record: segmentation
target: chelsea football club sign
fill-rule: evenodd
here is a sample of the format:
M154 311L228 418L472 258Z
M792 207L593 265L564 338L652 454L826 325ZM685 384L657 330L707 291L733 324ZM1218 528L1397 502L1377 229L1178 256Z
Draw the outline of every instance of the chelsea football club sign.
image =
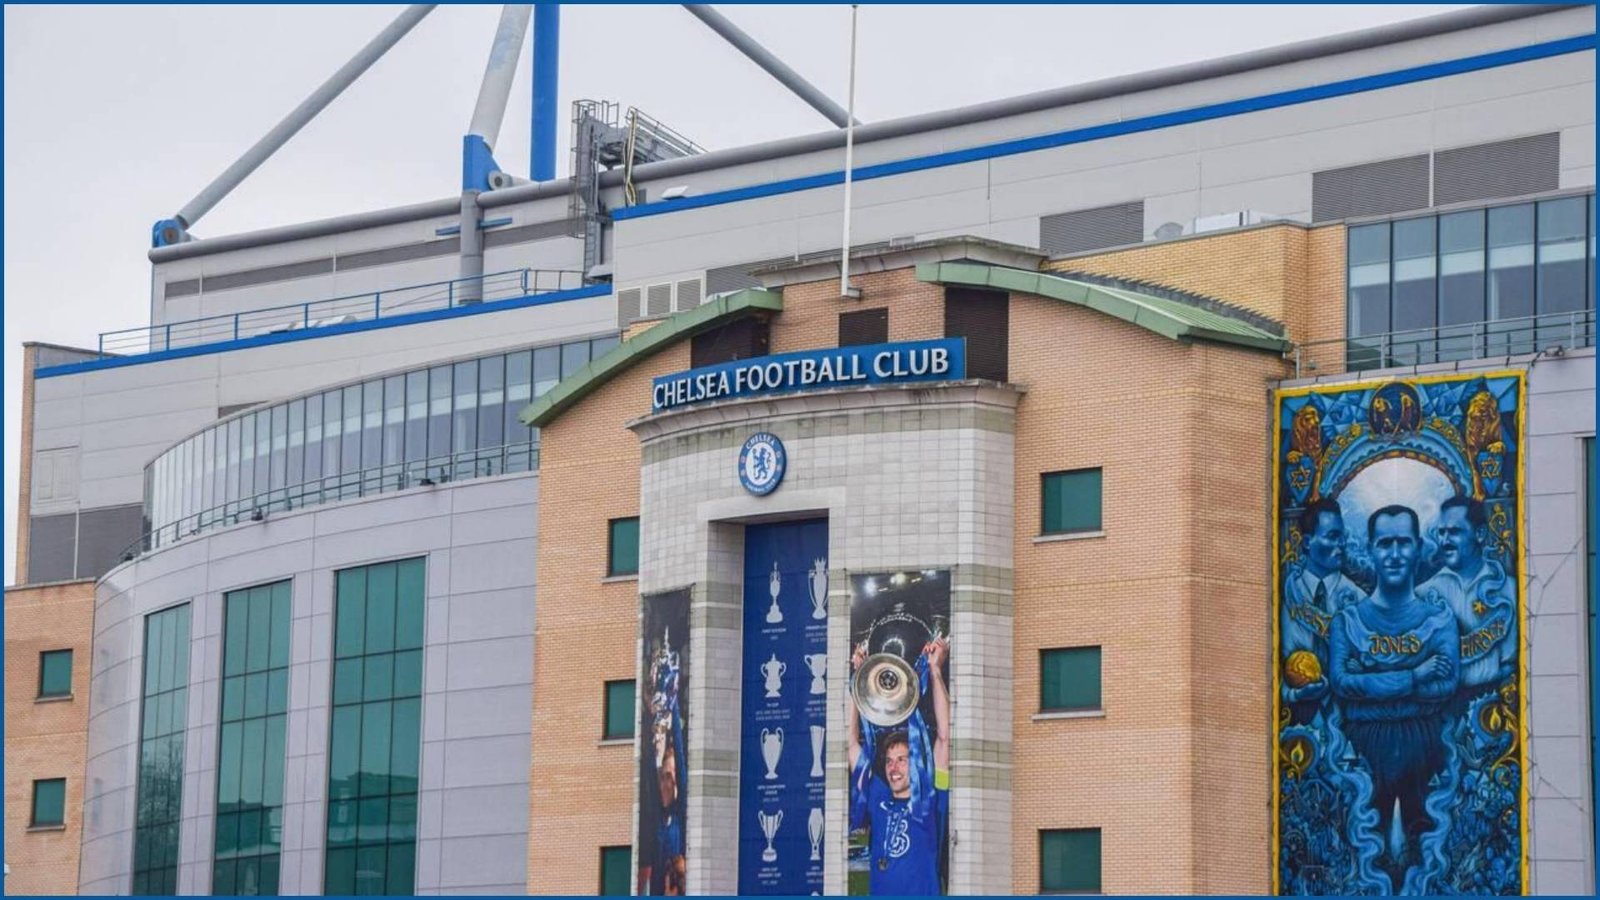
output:
M702 402L812 390L867 385L960 380L966 377L964 338L945 338L932 340L853 346L786 353L723 363L657 377L652 383L652 412L657 413Z
M738 460L738 475L741 485L751 494L762 496L769 494L779 486L785 474L787 460L784 445L777 436L767 432L759 432L749 437L742 446Z

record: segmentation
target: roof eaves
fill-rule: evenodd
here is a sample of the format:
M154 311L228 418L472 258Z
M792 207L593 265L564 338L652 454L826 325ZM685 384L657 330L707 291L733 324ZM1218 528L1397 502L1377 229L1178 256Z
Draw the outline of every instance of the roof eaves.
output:
M759 312L781 312L784 306L781 293L757 289L744 289L734 292L715 296L696 308L676 314L628 339L558 383L519 413L519 420L529 426L542 427L620 373L658 352L674 342L741 317Z

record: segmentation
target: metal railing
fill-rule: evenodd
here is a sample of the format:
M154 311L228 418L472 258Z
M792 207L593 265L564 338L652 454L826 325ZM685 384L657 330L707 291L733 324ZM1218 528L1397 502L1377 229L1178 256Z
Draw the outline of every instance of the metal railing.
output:
M482 284L481 299L486 302L583 287L583 273L572 270L522 268L467 278L398 287L385 290L123 330L100 333L98 347L100 355L134 355L315 328L457 306L459 297L476 303L476 293L463 290L463 284Z
M141 554L208 531L244 522L265 520L271 514L412 488L535 470L539 467L539 442L533 441L456 452L403 463L393 463L315 479L300 484L270 489L228 502L152 527L124 549L118 558L127 562Z
M1491 359L1595 346L1596 328L1595 310L1591 309L1403 331L1296 344L1292 352L1296 378L1376 369L1417 367L1479 359Z

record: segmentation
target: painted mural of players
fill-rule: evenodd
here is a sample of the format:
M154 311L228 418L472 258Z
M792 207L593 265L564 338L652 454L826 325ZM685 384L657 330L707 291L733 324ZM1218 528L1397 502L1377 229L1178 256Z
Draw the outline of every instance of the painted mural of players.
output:
M1328 668L1328 639L1330 622L1342 609L1360 600L1365 594L1343 571L1346 533L1342 509L1337 501L1325 498L1311 503L1298 517L1297 526L1303 538L1305 550L1301 564L1290 569L1284 588L1284 599L1281 610L1280 643L1284 676L1282 695L1293 723L1308 723L1323 706L1329 693Z
M640 791L638 895L681 896L686 891L685 817L686 733L687 645L681 636L688 635L688 592L678 591L646 598L644 632L648 673L644 685L646 700L641 706L641 732L648 742L640 756ZM672 644L675 635L681 643L676 647Z
M851 843L850 892L877 895L939 896L945 891L950 781L949 774L951 711L948 680L950 644L946 632L949 604L948 571L926 571L852 577L851 627L853 646L850 671L851 697L847 705Z
M1514 590L1502 565L1484 554L1488 534L1487 519L1482 501L1459 495L1443 502L1434 530L1444 568L1418 588L1417 594L1450 609L1457 623L1461 638L1459 691L1455 711L1460 712L1468 701L1498 686L1514 675L1517 657L1517 628Z
M1344 735L1367 764L1372 780L1371 806L1379 815L1378 834L1385 839L1388 863L1395 884L1415 857L1415 840L1433 824L1424 805L1432 781L1444 764L1445 708L1458 685L1460 670L1460 640L1453 614L1416 596L1415 578L1423 541L1418 513L1406 506L1392 505L1377 509L1368 520L1368 545L1377 573L1377 585L1368 597L1338 613L1330 630L1330 678L1333 694L1342 707Z

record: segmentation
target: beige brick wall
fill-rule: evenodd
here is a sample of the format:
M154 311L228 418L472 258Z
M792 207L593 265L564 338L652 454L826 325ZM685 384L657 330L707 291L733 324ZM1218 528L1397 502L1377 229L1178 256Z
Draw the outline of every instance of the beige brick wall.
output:
M4 886L7 894L76 894L83 805L94 593L92 580L8 589L5 593L5 861L11 869ZM49 830L29 830L34 779L66 778L65 828ZM73 649L73 699L37 702L40 652Z

